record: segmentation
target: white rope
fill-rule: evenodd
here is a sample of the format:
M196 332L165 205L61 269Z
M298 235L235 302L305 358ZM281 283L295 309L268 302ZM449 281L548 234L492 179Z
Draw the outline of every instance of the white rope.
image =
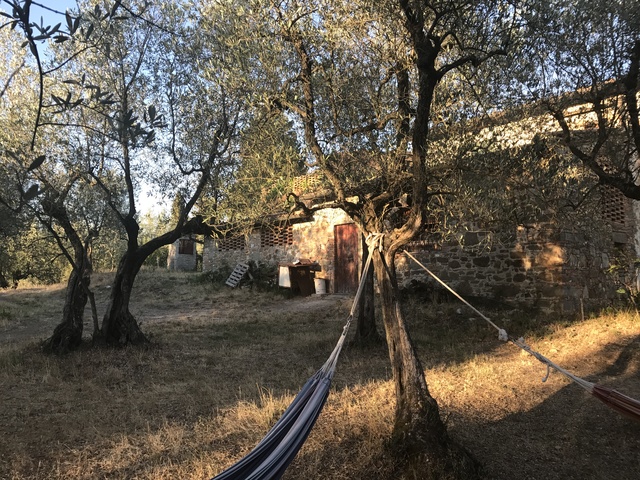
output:
M509 341L547 366L547 372L545 376L542 380L544 383L548 379L551 368L557 371L591 393L594 384L574 375L533 349L525 343L523 338L516 339L510 336L505 329L501 328L497 325L468 302L418 260L408 251L403 252L414 261L439 283L457 298L471 309L487 322L487 323L498 331L498 338L505 342Z
M571 373L557 364L533 349L525 343L522 337L518 339L511 338L510 341L521 349L534 357L539 361L547 366L547 373L542 380L545 383L549 376L549 368L552 368L571 380L586 390L591 393L594 384Z
M468 302L425 266L410 253L406 251L404 253L412 259L422 268L438 282L457 298L475 312L488 323L494 328L498 331L498 337L500 340L505 342L509 340L509 337L506 331L497 325Z
M337 361L349 330L365 284L367 276L372 260L374 249L379 248L382 252L382 243L384 234L376 233L368 235L365 240L368 246L369 254L363 270L358 288L355 295L349 315L345 324L341 335L331 355L322 368L323 371L328 373L329 378L332 378L336 368Z

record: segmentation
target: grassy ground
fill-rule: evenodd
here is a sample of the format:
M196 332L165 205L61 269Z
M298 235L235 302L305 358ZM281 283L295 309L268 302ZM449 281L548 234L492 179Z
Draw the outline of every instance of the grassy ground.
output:
M323 363L337 339L350 304L348 297L294 298L242 289L231 291L197 281L198 275L142 272L132 309L153 342L149 347L113 350L87 348L63 357L42 356L36 342L48 336L61 314L63 286L0 291L0 479L204 479L214 475L251 449L283 411L306 379ZM426 303L410 298L406 306L412 330L432 394L438 401L452 435L471 450L484 467L486 479L638 479L640 470L640 425L612 411L555 373L545 384L540 381L547 371L536 360L497 340L493 331L467 313L458 313L459 306ZM342 354L330 399L306 444L286 474L286 479L386 479L394 466L383 449L392 425L393 395L385 346L364 350L349 348ZM566 319L528 318L521 312L493 312L494 320L576 374L640 398L640 321L634 314L610 313L578 323ZM96 276L93 283L101 306L108 295L108 276Z

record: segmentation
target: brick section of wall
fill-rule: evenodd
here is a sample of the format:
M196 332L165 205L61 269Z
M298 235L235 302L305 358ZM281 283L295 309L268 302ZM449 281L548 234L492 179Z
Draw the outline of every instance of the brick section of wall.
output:
M288 225L281 227L266 227L261 230L260 235L260 247L264 248L293 245L294 241L293 230L293 225Z
M606 221L624 226L626 224L629 217L629 201L620 191L613 187L606 185L600 187L602 194L602 218Z
M219 269L232 267L242 262L253 261L259 264L274 265L282 263L290 263L297 259L304 258L319 262L321 270L315 276L329 280L327 292L332 292L335 256L334 247L334 226L339 224L352 223L346 213L339 209L323 209L314 213L312 221L289 225L276 236L272 230L266 231L255 230L247 239L245 248L239 249L222 251L218 247L219 240L209 238L205 239L203 255L203 271L215 271Z
M216 242L216 246L219 251L233 251L238 250L243 251L246 245L246 238L243 234L239 236L235 236L222 239L218 239Z

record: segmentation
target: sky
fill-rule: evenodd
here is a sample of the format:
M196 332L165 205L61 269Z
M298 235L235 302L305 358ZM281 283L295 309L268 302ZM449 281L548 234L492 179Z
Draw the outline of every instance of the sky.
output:
M68 9L74 9L77 7L76 0L35 0L32 5L31 10L31 17L32 21L39 23L41 18L43 19L43 24L52 26L60 23L65 24L64 12ZM41 5L62 13L55 13L39 6ZM3 3L3 9L7 10L7 5Z

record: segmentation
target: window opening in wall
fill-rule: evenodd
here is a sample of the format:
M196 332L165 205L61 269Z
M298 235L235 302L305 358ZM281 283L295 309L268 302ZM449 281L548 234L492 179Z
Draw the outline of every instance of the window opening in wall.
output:
M625 207L626 200L623 194L617 189L608 185L604 185L602 188L602 215L604 220L621 225L625 225L626 222Z
M292 225L287 225L283 227L275 227L263 228L261 232L261 248L279 246L293 245L293 234Z
M324 182L324 176L318 172L313 173L304 175L296 177L292 179L292 191L298 195L301 195L307 193L313 193L321 190Z
M244 235L239 235L226 238L218 239L217 242L217 247L219 251L244 250L246 246L246 239Z
M195 251L195 241L192 239L180 239L179 242L179 246L178 253L184 255L193 255Z

